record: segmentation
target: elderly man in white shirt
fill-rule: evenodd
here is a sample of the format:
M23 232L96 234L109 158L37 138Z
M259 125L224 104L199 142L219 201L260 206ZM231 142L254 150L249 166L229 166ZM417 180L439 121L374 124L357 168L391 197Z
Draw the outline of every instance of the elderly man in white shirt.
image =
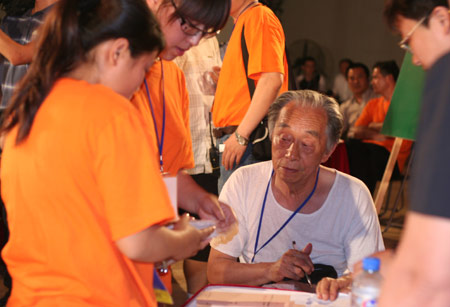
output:
M208 264L208 280L212 283L225 283L259 285L281 281L286 278L298 280L314 271L314 264L323 264L332 266L340 277L352 268L353 264L368 255L384 249L379 222L370 193L361 181L339 171L321 166L333 152L339 139L342 127L342 119L337 102L331 98L313 91L306 90L285 92L269 108L269 125L272 141L272 160L240 168L228 179L219 199L229 204L235 211L239 223L237 233L226 238L218 237L211 242L212 247ZM293 247L294 240L299 249ZM235 260L240 256L241 262Z

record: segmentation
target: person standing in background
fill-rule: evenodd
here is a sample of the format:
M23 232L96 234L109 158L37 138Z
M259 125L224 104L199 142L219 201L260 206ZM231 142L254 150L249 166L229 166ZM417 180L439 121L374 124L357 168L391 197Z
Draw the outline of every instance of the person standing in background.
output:
M197 213L202 219L216 220L218 231L225 229L236 221L230 207L219 202L216 195L209 193L202 188L187 174L186 170L194 167L194 159L189 120L189 99L184 75L180 68L172 61L177 57L182 55L192 47L197 45L202 38L215 36L218 30L223 28L229 16L230 6L230 0L146 0L149 7L156 17L161 26L166 44L158 58L146 74L145 80L131 99L132 104L138 109L142 116L148 131L154 143L158 146L160 171L166 175L176 177L177 183L177 206L189 212ZM151 289L151 279L153 272L151 267L144 263L137 266L142 275L149 278L143 282ZM171 291L171 275L169 269L169 274L162 275L162 279L166 287Z
M186 78L186 84L189 95L189 103L190 127L195 167L186 171L195 181L200 186L210 193L218 196L218 191L217 187L218 177L213 171L214 167L211 163L210 154L211 149L214 150L211 126L210 113L213 102L217 82L222 62L220 56L220 51L217 39L214 37L202 39L198 46L193 47L187 51L184 55L177 57L174 61L182 70ZM188 295L194 294L207 284L206 268L210 249L209 245L193 257L184 260L183 268L187 284ZM214 165L217 169L219 165Z
M233 17L235 23L233 32L229 41L218 82L216 94L212 112L214 127L214 135L217 139L219 146L225 145L223 152L220 156L220 164L219 193L225 182L234 170L241 166L257 162L252 155L252 147L249 139L251 134L267 113L269 107L280 93L288 90L288 66L285 54L285 37L281 23L272 11L255 0L232 0L230 15ZM241 44L243 32L248 52L248 68L244 66L243 54ZM255 84L255 91L251 96L247 77Z
M138 262L145 262L153 268L153 263L170 259L179 260L192 255L205 245L214 228L199 230L189 224L189 216L184 216L170 229L164 225L175 217L157 162L157 149L145 127L142 117L128 99L142 82L145 74L164 45L160 26L143 0L60 0L45 20L36 47L38 51L6 110L1 132L6 133L1 172L2 197L5 201L11 233L10 238L2 254L13 279L13 289L7 306L156 306L155 293L147 289L136 269Z

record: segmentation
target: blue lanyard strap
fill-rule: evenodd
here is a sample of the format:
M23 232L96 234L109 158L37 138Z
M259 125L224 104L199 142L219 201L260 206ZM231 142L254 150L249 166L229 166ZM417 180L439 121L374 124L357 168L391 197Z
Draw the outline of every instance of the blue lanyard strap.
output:
M165 98L164 81L164 77L163 64L161 59L161 79L162 95L163 105L162 126L161 137L159 137L158 129L155 114L150 95L148 84L146 79L144 79L144 82L146 90L150 108L153 120L154 126L155 131L157 139L158 147L160 158L160 169L162 173L164 172L163 165L163 148L164 144L165 126L165 121L166 117L165 110Z
M257 233L254 250L254 254L251 261L253 263L257 253L272 241L281 231L292 219L308 202L313 195L317 187L318 181L319 176L320 166L319 166L316 177L315 183L313 189L307 197L303 202L291 215L277 231L258 249L257 249L259 238L263 217L266 202L268 193L273 176L274 172L273 170L267 186L262 206L259 223Z

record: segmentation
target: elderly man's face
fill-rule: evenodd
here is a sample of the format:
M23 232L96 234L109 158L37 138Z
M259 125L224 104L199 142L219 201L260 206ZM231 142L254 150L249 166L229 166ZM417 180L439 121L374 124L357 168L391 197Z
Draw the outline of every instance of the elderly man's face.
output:
M327 118L326 112L320 109L296 107L293 103L289 103L281 111L274 128L272 140L272 161L276 175L282 180L290 184L301 181L306 176L315 175L318 165L328 159L329 155L326 150L327 138L326 130Z

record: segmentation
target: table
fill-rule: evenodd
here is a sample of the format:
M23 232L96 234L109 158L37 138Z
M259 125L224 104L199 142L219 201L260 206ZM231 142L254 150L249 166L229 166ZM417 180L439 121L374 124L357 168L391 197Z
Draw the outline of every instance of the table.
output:
M197 300L199 297L199 301L203 296L203 302L205 302L205 297L210 297L212 300L217 299L214 304L202 306L261 306L261 300L264 299L264 306L294 306L298 307L302 306L313 307L325 306L334 307L346 307L350 306L350 296L347 294L340 293L338 299L334 302L318 300L315 294L311 293L292 290L287 290L261 287L257 287L237 285L207 285L183 305L187 307L197 307ZM259 303L252 302L242 303L247 297L250 301L254 298L259 298ZM284 304L278 302L281 301L281 295L285 300L286 298L292 303ZM222 301L222 305L218 300L226 296L226 300ZM277 302L267 302L273 299ZM280 299L280 300L276 300L275 297Z

